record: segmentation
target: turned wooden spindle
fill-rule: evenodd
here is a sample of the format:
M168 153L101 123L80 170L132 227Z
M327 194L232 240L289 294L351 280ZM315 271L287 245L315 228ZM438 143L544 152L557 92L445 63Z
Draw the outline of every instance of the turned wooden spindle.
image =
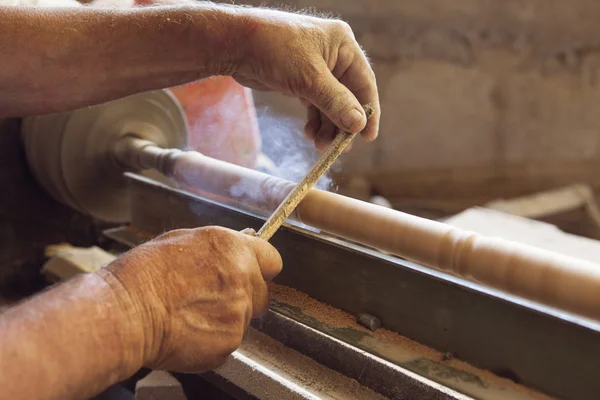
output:
M497 238L489 238L444 224L321 190L311 189L290 217L303 223L324 231L487 286L553 307L595 319L600 321L600 265L541 249ZM292 182L207 157L195 152L160 149L150 143L144 147L128 145L135 149L128 152L146 163L141 166L159 169L182 184L214 195L233 200L246 209L261 210L266 215L273 212L294 186Z

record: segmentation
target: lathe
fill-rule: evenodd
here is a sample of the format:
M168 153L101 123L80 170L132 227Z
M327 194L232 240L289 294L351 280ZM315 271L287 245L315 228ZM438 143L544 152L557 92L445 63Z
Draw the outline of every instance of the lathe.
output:
M272 241L283 257L284 269L271 288L273 301L268 315L255 321L244 344L221 369L194 378L210 382L235 398L285 399L308 398L426 398L539 399L550 396L571 399L594 398L600 391L600 381L595 377L600 353L600 265L495 238L486 238L439 223L317 189L311 190ZM122 225L104 232L108 237L132 247L162 232L175 228L219 225L239 230L249 227L257 229L295 185L290 182L186 150L188 126L180 106L168 91L155 91L72 112L30 118L23 121L23 137L30 167L40 184L57 200L98 220Z

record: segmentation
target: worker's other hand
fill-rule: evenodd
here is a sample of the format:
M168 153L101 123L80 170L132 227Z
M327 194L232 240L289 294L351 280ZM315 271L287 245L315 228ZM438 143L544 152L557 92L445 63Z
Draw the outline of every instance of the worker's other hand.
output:
M263 9L246 9L243 13L247 32L244 36L245 46L239 65L234 68L233 77L242 84L257 90L276 90L290 96L298 97L308 109L308 121L305 127L305 134L315 141L316 147L322 149L334 138L339 129L353 133L361 132L365 139L374 140L378 135L380 108L375 76L367 58L358 44L350 27L346 22ZM363 107L369 103L375 110L368 122Z
M267 310L269 299L266 281L275 277L282 269L282 260L277 251L266 241L224 228L209 227L190 230L178 230L167 233L130 251L103 270L107 281L115 286L118 293L126 292L126 307L133 320L141 315L144 345L143 365L149 368L182 372L202 372L219 366L239 346L252 318L262 315Z

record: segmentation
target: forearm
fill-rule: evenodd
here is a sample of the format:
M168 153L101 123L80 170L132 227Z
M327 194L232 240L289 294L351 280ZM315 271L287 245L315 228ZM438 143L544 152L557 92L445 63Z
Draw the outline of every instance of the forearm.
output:
M96 274L89 274L60 285L0 315L0 365L6 366L0 375L0 386L2 390L2 398L19 399L79 399L88 398L110 385L128 377L143 365L145 351L144 322L125 294Z
M7 56L0 58L0 116L22 116L47 113L76 108L111 100L138 92L174 86L215 74L228 74L242 56L241 44L247 33L247 25L238 8L200 3L194 6L167 6L116 10L86 7L68 8L0 7L0 53Z

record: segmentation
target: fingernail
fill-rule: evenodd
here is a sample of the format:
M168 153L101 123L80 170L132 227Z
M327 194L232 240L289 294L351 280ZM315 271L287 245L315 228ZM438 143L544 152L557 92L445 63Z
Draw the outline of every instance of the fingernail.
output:
M343 116L342 115L341 121L344 126L346 130L351 130L361 119L362 121L363 116L362 112L356 109L354 109L349 112Z

